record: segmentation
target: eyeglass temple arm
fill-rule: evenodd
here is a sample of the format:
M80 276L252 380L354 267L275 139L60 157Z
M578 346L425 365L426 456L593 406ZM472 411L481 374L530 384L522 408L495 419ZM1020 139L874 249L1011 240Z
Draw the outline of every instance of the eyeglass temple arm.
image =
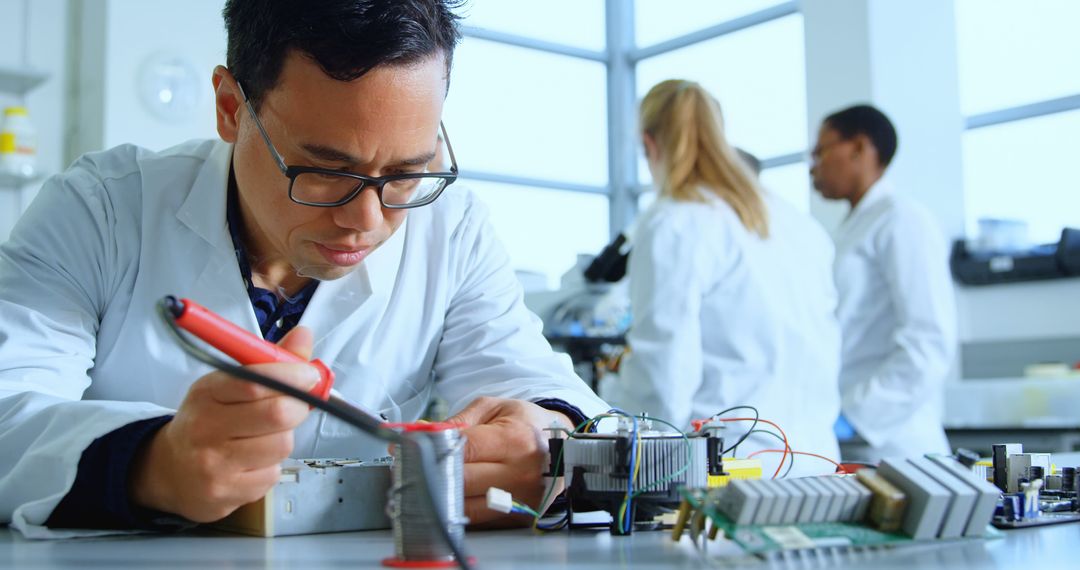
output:
M440 128L444 142L445 142L451 163L451 172L455 174L459 173L454 152L449 139L444 123L440 120Z
M265 142L282 173L287 174L288 168L283 159L270 140L269 136L258 117L253 105L248 98L239 81L237 79L237 86L243 98L246 107L253 120L253 121Z

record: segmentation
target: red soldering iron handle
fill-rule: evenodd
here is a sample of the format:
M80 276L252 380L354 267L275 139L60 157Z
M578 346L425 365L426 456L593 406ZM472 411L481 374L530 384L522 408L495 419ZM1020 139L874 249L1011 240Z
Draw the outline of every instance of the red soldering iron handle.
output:
M302 363L307 362L300 357L235 325L195 302L185 298L179 300L172 296L166 296L164 303L177 325L244 365L280 362ZM317 359L309 362L320 372L320 382L309 392L323 400L327 400L334 381L334 373L321 361Z

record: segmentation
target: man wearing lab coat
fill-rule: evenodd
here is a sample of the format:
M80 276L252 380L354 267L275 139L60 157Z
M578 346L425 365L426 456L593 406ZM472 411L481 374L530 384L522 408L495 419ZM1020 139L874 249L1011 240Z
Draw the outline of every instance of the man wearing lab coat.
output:
M211 370L181 351L153 311L165 294L187 297L307 359L315 355L337 372L336 388L347 398L394 421L416 421L436 391L448 401L466 435L465 509L472 522L496 522L482 495L494 484L535 505L543 492L541 473L546 455L540 430L554 424L566 427L606 409L540 335L539 321L523 307L522 293L481 205L453 182L458 168L447 140L448 171L425 167L434 158L453 50L459 36L454 16L442 0L282 2L278 0L229 0L224 12L229 37L228 65L212 72L219 140L186 143L159 153L128 146L86 156L47 184L0 251L0 523L8 522L28 536L86 535L85 529L158 529L216 520L265 494L279 479L279 463L287 457L385 456L386 445L360 436L353 428L295 400ZM318 375L306 364L263 364L250 368L308 390Z
M873 460L884 457L948 452L948 445L942 425L943 384L952 364L956 343L956 316L946 243L931 214L923 206L895 191L883 177L897 149L897 134L888 117L873 107L862 105L840 111L824 119L812 157L811 173L815 188L827 199L848 201L852 209L837 231L835 275L839 296L838 317L842 326L843 354L840 380L842 416L869 445L857 459Z

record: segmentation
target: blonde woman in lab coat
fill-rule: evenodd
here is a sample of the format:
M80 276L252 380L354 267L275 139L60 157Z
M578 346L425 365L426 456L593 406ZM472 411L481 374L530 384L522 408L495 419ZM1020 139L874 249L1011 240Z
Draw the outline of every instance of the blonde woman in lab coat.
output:
M834 250L826 233L810 218L761 188L724 137L720 105L698 83L671 79L654 86L641 103L640 115L643 143L660 197L638 220L628 268L633 324L627 336L631 351L617 380L605 384L603 395L610 403L631 412L646 412L686 428L692 419L709 417L729 407L750 405L785 430L793 449L838 459L837 441L831 429L838 412L839 329L835 319L836 295L830 273ZM754 433L737 449L739 458L758 450L784 447L768 434ZM830 463L800 455L791 474L819 474L834 471ZM749 422L729 424L728 446L749 429ZM767 473L772 473L782 456L761 454ZM740 409L733 417L754 415Z
M851 459L875 460L884 457L945 453L950 449L942 426L943 384L952 363L956 345L956 316L946 241L929 211L918 203L895 192L883 176L897 149L896 129L880 110L861 104L835 113L824 119L813 154L811 172L815 188L827 199L848 201L852 209L837 231L835 276L840 297L838 315L843 331L843 360L840 378L843 417L870 446L854 450Z

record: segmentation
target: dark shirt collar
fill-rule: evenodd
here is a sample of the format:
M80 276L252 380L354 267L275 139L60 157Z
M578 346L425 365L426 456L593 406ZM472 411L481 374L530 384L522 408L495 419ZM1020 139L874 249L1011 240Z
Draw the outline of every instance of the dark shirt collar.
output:
M266 340L277 342L288 332L297 325L318 285L318 280L313 280L292 298L285 298L272 291L254 286L250 263L243 242L243 223L240 213L238 193L234 176L231 171L227 201L227 221L239 268L261 331Z

